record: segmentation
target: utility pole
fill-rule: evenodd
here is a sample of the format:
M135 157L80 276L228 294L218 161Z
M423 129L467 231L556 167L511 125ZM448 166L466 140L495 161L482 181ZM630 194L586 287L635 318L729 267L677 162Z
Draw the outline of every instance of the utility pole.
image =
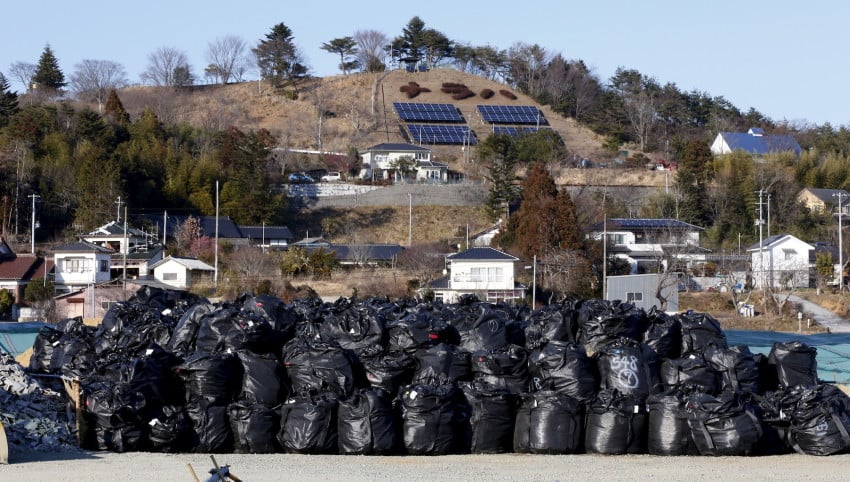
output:
M408 240L408 247L412 246L412 193L408 193L409 201L409 219Z
M771 235L771 221L770 208L771 194L767 192L767 237L769 238Z
M603 249L602 272L602 296L604 300L607 300L608 295L607 290L607 213L604 213L603 222L603 235L602 239L603 243Z
M537 254L533 255L533 273L532 294L532 310L536 310L536 255Z
M838 207L837 211L838 219L838 228L839 250L839 292L843 292L844 282L844 278L843 273L844 269L843 256L843 232L842 219L843 215L842 206L842 198L848 195L843 192L837 192L832 195L838 199Z
M218 247L219 225L219 182L220 181L216 180L215 187L215 191L216 195L215 200L215 232L214 255L214 286L217 290L218 286Z
M124 208L124 237L122 250L123 254L123 290L125 294L127 289L126 285L127 277L127 256L129 249L129 243L127 233L127 205Z
M31 252L34 256L35 252L35 238L36 220L35 222L36 217L35 215L36 199L41 197L35 194L28 195L32 200L31 225Z
M122 201L120 196L119 195L116 202L117 206L117 217L116 219L117 223L121 223L121 205L125 203Z
M764 190L760 190L756 192L759 197L757 209L758 218L755 223L759 228L759 261L760 277L763 289L766 288L766 281L764 275L765 270L764 268L763 245L763 226L764 222L763 215L763 198Z

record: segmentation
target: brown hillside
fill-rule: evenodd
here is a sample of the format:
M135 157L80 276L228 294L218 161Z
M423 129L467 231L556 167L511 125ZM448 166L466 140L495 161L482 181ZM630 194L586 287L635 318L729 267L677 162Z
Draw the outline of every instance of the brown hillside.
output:
M185 122L201 128L224 129L232 125L244 130L264 128L275 134L281 146L300 149L319 149L319 111L324 113L321 129L322 151L345 152L351 147L363 148L382 142L407 142L392 106L393 101L410 102L453 103L458 107L480 141L486 138L488 130L475 109L476 104L507 105L537 105L532 99L501 84L482 77L448 69L434 69L428 72L411 73L400 70L379 74L351 74L308 80L299 84L292 100L284 93L273 91L268 84L256 81L222 86L197 86L185 91L150 87L130 87L121 92L122 103L134 119L150 106L164 122ZM571 119L563 118L546 106L539 106L551 127L560 133L571 153L584 157L598 157L601 150L599 137ZM461 146L432 146L439 160L450 163L464 159ZM447 82L465 85L475 96L460 100L453 100L450 94L441 92L442 85ZM415 97L411 99L400 89L413 81L424 89ZM495 94L486 100L479 94L487 88ZM517 97L514 101L500 93L506 89Z

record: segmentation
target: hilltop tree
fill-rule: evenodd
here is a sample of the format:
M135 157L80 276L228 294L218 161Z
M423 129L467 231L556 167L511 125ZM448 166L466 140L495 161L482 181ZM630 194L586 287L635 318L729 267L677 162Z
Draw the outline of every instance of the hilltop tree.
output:
M354 34L353 38L357 44L357 50L356 55L359 66L366 72L380 72L385 70L385 61L386 49L389 43L388 37L382 32L375 30L359 30Z
M425 60L428 65L436 65L443 59L453 56L453 42L441 32L434 29L425 28L425 22L415 15L403 29L401 36L395 38L391 44L391 50L394 57L399 58L409 58Z
M121 64L113 61L87 59L75 65L75 70L71 76L71 85L73 92L82 100L97 102L99 111L103 114L103 105L110 91L126 86L128 82L125 69Z
M105 118L109 120L113 123L122 126L127 126L130 122L130 118L121 101L115 89L111 89L108 94L103 114Z
M359 65L357 60L351 58L357 55L358 50L357 43L351 36L346 37L336 38L322 44L321 49L334 54L338 54L340 58L339 69L345 74L352 70L356 69Z
M227 84L230 80L239 80L244 72L246 63L245 56L247 45L243 39L237 36L228 35L217 39L209 43L207 48L206 57L209 64L207 68L207 72L214 72L217 80L223 84Z
M33 83L37 84L39 88L54 92L57 92L67 85L64 75L59 66L58 61L49 45L46 45L39 60L35 74L32 79Z
M19 111L18 104L18 97L16 93L11 91L9 83L5 76L0 71L0 128L5 127L11 118L13 116Z
M187 55L183 52L173 47L161 47L148 55L148 65L145 71L140 75L143 82L156 86L164 86L175 87L187 85L191 85L191 68L189 64Z
M18 61L12 63L9 69L9 73L11 77L19 82L23 86L25 91L29 91L32 87L33 79L37 70L37 65L32 63Z
M262 78L270 80L277 88L287 82L295 81L306 76L308 69L304 64L302 56L294 41L294 37L291 30L282 22L273 27L270 33L266 34L265 39L260 41L252 51L256 57Z

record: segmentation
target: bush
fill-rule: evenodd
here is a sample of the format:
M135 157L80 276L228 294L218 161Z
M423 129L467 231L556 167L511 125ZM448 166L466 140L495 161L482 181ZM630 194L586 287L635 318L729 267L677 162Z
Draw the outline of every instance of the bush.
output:
M482 90L479 94L481 98L485 99L489 99L495 95L494 91L490 89L487 88Z
M469 90L466 85L458 83L446 82L442 84L441 91L445 93L451 94L455 94L464 91Z
M407 98L413 98L420 94L419 93L423 91L419 84L411 81L406 85L400 87L400 91L406 94Z
M475 96L476 94L470 90L466 89L455 93L450 97L455 100L460 100Z
M500 89L499 93L505 97L512 100L516 100L517 96L513 93L512 92L505 89Z

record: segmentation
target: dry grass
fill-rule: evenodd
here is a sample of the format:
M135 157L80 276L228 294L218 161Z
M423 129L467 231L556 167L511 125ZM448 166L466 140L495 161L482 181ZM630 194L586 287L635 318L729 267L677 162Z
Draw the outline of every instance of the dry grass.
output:
M781 316L763 311L754 317L744 317L739 315L732 304L731 297L727 294L716 292L692 292L679 294L679 310L684 311L691 309L697 312L706 313L716 318L724 329L756 330L786 332L797 332L798 326L798 319L790 313ZM825 331L821 326L815 325L804 331L806 333L816 333Z
M800 297L813 302L831 311L844 318L850 318L850 298L846 294L830 293L802 292L798 294Z

